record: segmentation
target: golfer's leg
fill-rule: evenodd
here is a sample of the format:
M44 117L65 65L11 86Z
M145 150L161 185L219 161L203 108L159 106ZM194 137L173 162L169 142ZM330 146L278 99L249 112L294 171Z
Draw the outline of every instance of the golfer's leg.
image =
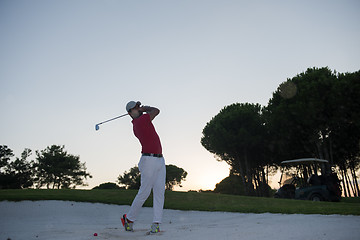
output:
M158 160L162 161L159 170L153 189L153 205L154 215L153 222L156 223L161 223L162 221L163 212L164 200L165 189L166 171L165 163L163 158Z
M139 163L139 168L141 175L141 185L139 190L134 200L133 201L129 211L127 214L127 218L131 221L135 221L138 214L141 208L146 200L149 196L150 195L154 180L152 179L154 178L152 172L151 168L153 168L153 167L150 163L145 157L142 157Z

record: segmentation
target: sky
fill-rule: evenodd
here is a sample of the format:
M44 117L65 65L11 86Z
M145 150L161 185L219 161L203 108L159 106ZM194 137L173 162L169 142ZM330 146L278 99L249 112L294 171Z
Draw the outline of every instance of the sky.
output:
M35 0L0 0L0 145L7 145L18 158L25 148L32 149L33 155L28 159L35 159L35 152L52 145L63 145L69 154L80 156L80 161L86 163L87 171L94 177L87 180L87 189L106 182L116 182L119 175L138 164L141 147L133 133L130 116L101 125L99 131L95 131L95 124L125 113L125 104L131 100L140 101L144 104L159 108L161 112L153 122L161 139L166 162L182 168L189 173L180 191L213 189L215 185L229 175L229 166L224 162L220 162L200 144L203 128L222 108L233 103L257 103L266 106L273 93L281 83L312 67L327 67L338 72L354 72L360 69L360 2L356 0L250 1L236 0L130 1L120 0L116 1L72 0L53 1ZM276 186L277 178L271 183Z

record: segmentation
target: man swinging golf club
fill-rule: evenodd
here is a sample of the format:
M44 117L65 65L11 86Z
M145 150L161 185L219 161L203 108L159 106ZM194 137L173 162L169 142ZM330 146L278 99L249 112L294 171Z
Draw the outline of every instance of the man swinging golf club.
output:
M165 186L166 170L165 161L162 154L162 148L160 139L151 121L161 112L157 108L148 106L141 106L140 102L131 101L126 105L126 109L132 119L133 129L134 134L139 140L142 146L142 155L138 165L141 175L141 186L132 204L128 213L123 215L121 221L126 231L133 231L133 224L136 220L139 211L150 194L153 190L153 212L154 210L153 222L150 230L148 234L156 233L160 232L159 224L161 223L162 219L164 200Z

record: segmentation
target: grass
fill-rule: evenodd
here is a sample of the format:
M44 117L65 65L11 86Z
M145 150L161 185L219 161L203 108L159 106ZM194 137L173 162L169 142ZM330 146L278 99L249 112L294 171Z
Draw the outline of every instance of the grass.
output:
M184 192L166 192L165 201L165 209L211 211L238 212L247 213L267 213L300 214L323 214L360 215L360 198L343 198L341 202L315 202L299 200L278 199L272 198L249 197L210 193ZM0 190L0 201L6 200L11 201L34 200L60 200L84 202L104 203L109 204L130 205L137 192L136 190L58 190L36 189L27 189L25 190ZM152 206L151 196L143 205L148 207Z

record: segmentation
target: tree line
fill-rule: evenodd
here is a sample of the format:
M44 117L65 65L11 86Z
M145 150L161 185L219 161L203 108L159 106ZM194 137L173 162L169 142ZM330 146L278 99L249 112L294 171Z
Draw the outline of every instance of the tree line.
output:
M64 150L65 146L52 145L41 151L36 151L36 156L35 160L28 160L32 154L32 150L26 149L22 152L21 157L17 157L13 160L14 155L13 151L5 145L0 145L0 189L42 188L45 187L49 189L74 188L77 186L86 186L85 180L92 177L87 171L85 164L80 162L80 157L70 154ZM187 175L185 170L174 165L166 165L166 190L173 190L173 186L180 185ZM123 188L130 189L138 189L140 186L140 173L138 167L136 166L127 171L125 171L123 175L119 175L118 182ZM121 188L113 183L103 183L95 189Z
M242 191L244 195L268 196L270 190L268 177L278 169L281 161L300 158L314 157L328 160L333 168L341 178L345 196L359 196L359 187L357 179L357 173L360 167L360 71L352 73L338 73L327 68L309 68L304 72L280 84L266 106L250 103L235 103L225 107L207 123L203 130L201 143L205 148L216 156L217 160L226 162L230 167L230 176L236 176L241 180ZM235 181L233 177L226 182Z
M32 150L26 149L22 152L21 157L14 160L11 159L14 155L13 151L5 145L0 145L0 188L4 189L35 188L41 188L43 187L55 189L64 188L74 188L80 185L86 186L85 179L93 177L86 170L85 163L80 163L80 157L70 154L65 151L65 146L52 145L41 151L36 151L36 156L35 160L31 160L27 159L32 155Z

